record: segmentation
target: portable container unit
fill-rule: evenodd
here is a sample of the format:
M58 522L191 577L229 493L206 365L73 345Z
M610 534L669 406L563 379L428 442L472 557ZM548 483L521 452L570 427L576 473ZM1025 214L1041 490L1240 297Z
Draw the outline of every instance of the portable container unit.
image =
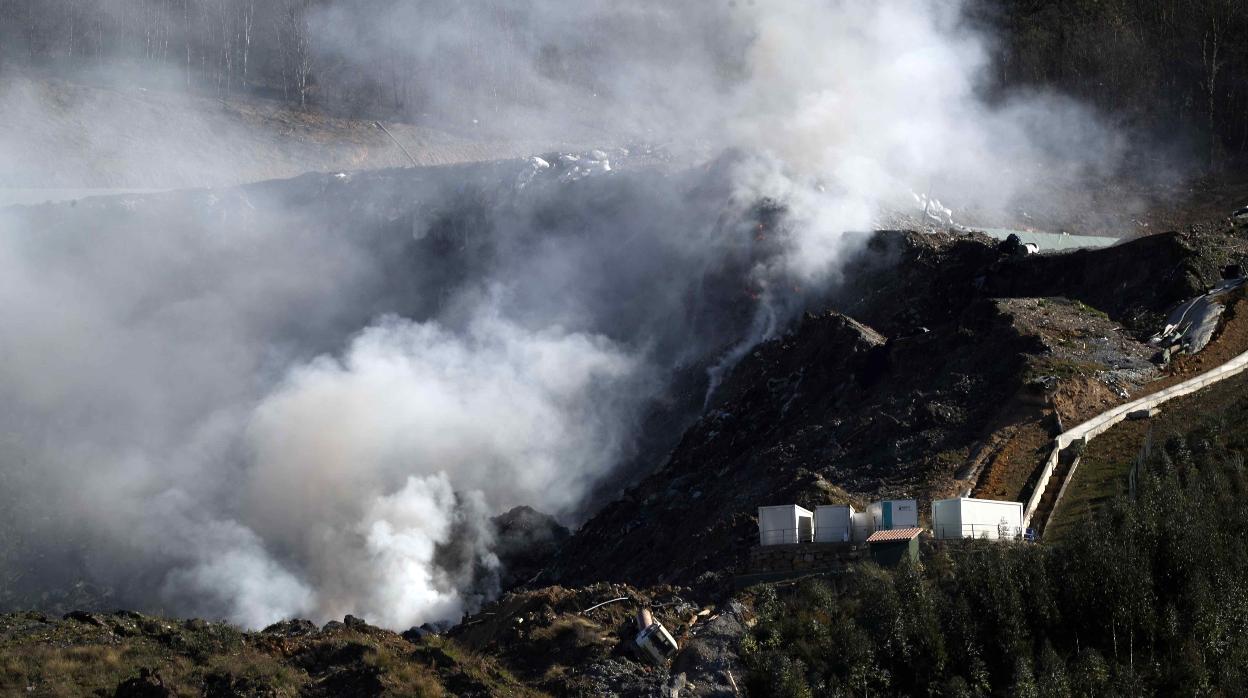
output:
M645 653L645 656L658 665L664 665L679 648L676 641L662 623L655 620L651 612L648 608L638 610L637 617L638 633L635 639L636 646Z
M853 533L853 517L856 512L850 505L821 505L816 507L815 514L815 541L823 543L848 543L854 540Z
M851 513L852 537L853 542L858 543L864 542L873 532L871 514L867 511L855 512Z
M867 510L871 514L872 531L890 530L902 528L918 527L918 516L917 501L912 500L887 500L870 504Z
M814 536L814 516L812 512L796 505L763 506L758 508L758 521L761 545L778 545L812 541Z
M1017 502L965 498L934 501L932 507L932 528L936 539L980 538L993 540L1004 539L1017 539L1022 537L1023 503Z

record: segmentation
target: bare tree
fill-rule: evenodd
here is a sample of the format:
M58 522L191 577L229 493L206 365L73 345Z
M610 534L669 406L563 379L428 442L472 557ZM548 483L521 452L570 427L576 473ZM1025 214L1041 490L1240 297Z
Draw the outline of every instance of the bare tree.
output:
M312 60L311 34L308 19L310 0L283 0L282 27L280 44L283 61L284 90L289 99L290 86L294 88L301 107L306 107Z
M240 13L239 24L241 32L242 86L245 90L249 85L249 61L254 30L255 10L255 0L240 0Z

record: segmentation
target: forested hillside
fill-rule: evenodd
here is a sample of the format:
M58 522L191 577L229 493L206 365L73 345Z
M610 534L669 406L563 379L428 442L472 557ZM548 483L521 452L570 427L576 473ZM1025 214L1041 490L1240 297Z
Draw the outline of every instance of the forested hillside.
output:
M979 0L973 15L990 27L998 38L999 55L994 67L997 88L1058 89L1122 117L1151 136L1183 133L1193 151L1215 164L1248 150L1248 122L1241 117L1248 107L1248 83L1242 78L1248 68L1248 8L1237 0Z
M744 647L754 673L752 695L795 696L854 695L919 695L935 688L937 695L1087 696L1134 695L1237 695L1248 679L1248 601L1242 580L1248 572L1248 550L1241 535L1248 523L1242 502L1248 488L1244 466L1246 401L1242 398L1222 414L1211 414L1187 431L1158 434L1159 447L1141 469L1134 495L1125 490L1109 511L1059 543L1034 546L1000 546L988 542L941 549L919 565L884 571L873 566L857 567L838 582L810 581L795 590L762 589L759 624Z
M53 76L195 88L216 95L244 93L361 116L392 118L466 113L477 107L546 106L556 89L561 102L598 99L624 87L612 77L639 54L666 66L693 49L670 36L675 33L723 37L713 23L673 5L659 13L621 10L605 18L583 9L584 17L551 3L517 4L498 0L409 2L397 0L0 0L0 68L31 70ZM678 21L665 27L654 16L675 13Z

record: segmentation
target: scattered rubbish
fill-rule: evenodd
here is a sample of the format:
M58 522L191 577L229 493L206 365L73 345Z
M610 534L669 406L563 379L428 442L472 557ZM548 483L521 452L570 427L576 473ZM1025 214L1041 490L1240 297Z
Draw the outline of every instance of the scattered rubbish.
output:
M1018 230L1012 229L957 226L958 230L964 232L979 232L1007 243L1012 238L1017 238L1018 243L1030 249L1026 251L1019 250L1017 254L1028 254L1044 251L1066 251L1080 249L1093 249L1113 246L1119 242L1119 238L1103 236L1072 235L1066 232L1056 233L1040 232L1032 230ZM1002 251L1012 254L1016 253L1002 248Z
M925 222L929 222L944 226L953 226L953 211L949 208L941 204L939 200L925 195L911 192L918 206L922 209L922 216Z
M636 619L639 632L635 639L635 643L649 659L660 665L664 664L679 648L675 640L662 624L654 619L648 608L642 608L637 613Z
M1244 285L1245 279L1237 277L1225 280L1206 293L1181 303L1170 313L1161 332L1149 339L1149 343L1161 349L1156 359L1161 363L1166 363L1177 353L1196 354L1211 341L1225 308L1221 301L1222 296Z
M618 597L600 603L588 608L581 612L582 616L583 615L600 607L616 602L628 600L629 597Z
M1010 233L1006 239L998 244L998 250L1004 254L1017 256L1029 254L1033 251L1038 251L1038 247L1033 242L1030 246L1035 249L1029 249L1028 245L1023 243L1020 237L1014 233Z

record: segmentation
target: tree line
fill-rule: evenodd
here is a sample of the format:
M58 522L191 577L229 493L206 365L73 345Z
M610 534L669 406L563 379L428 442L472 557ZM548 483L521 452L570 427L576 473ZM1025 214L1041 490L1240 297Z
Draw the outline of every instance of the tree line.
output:
M976 0L970 13L973 21L988 27L999 40L992 81L1000 88L1041 87L1058 89L1121 117L1147 136L1172 138L1178 132L1188 138L1187 146L1214 167L1248 151L1248 120L1241 117L1248 108L1248 4L1236 0Z
M867 564L836 584L816 580L789 592L766 589L759 594L760 621L743 644L755 696L878 695L1021 696L1238 695L1248 683L1248 509L1242 504L1248 493L1248 399L1227 414L1217 414L1187 433L1170 434L1142 467L1133 498L1125 482L1121 496L1070 538L1053 544L1019 546L970 541L931 552L922 563L886 570Z
M392 0L0 0L0 73L7 68L38 71L45 75L134 82L172 81L221 96L242 92L303 105L332 106L371 115L410 114L428 109L434 93L453 93L458 99L477 91L484 99L521 100L527 96L529 71L537 70L553 80L577 82L571 55L586 49L585 40L564 46L543 42L532 26L541 19L502 0L462 3L451 0L400 1Z
M0 71L9 66L44 70L56 74L89 75L99 68L145 68L124 73L132 80L151 79L154 75L218 93L259 92L307 105L313 85L313 38L309 21L317 1L309 0L0 0Z

